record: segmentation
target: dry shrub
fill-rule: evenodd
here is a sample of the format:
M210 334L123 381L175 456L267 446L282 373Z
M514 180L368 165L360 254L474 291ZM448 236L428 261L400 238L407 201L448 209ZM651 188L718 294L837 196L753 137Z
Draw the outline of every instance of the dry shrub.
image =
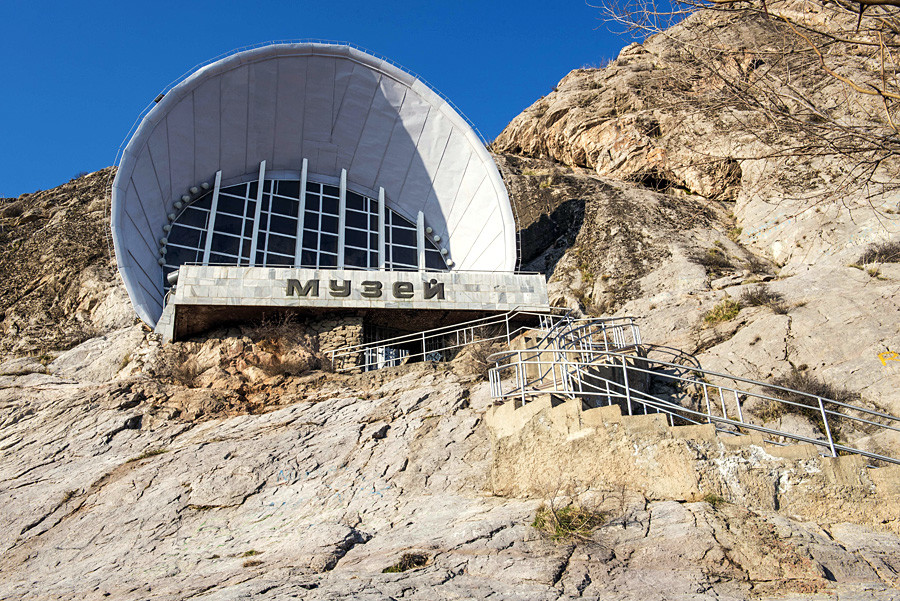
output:
M538 509L532 526L547 535L556 542L566 542L572 540L588 540L593 530L603 525L607 517L601 512L591 510L574 503L570 503L560 508L556 508L552 502L548 504L542 504Z
M775 292L764 286L758 286L756 287L747 289L743 293L740 300L741 304L747 306L764 306L768 307L777 314L787 314L788 308L784 301L783 296L779 293Z
M191 387L195 385L196 379L203 371L197 360L183 347L174 342L161 347L157 357L154 372L157 377L182 386Z
M775 393L781 398L794 404L769 402L765 409L760 412L760 417L768 422L779 418L787 414L794 414L810 419L823 434L825 429L820 408L816 396L848 404L854 404L859 402L859 395L843 388L826 382L806 371L801 371L794 369L790 374L775 379L771 382L775 385L805 393L811 396L782 391ZM837 438L841 428L843 420L833 415L829 415L828 424L833 436Z
M710 248L704 253L697 254L692 257L693 262L700 265L709 270L715 272L719 272L733 268L733 264L724 251L719 248Z
M900 240L895 240L871 244L855 262L861 265L866 265L872 263L893 263L900 262Z
M739 314L741 307L740 303L727 297L704 316L704 322L711 325L730 320L734 318Z
M426 566L428 561L428 555L421 553L404 553L398 561L397 563L384 569L382 573L398 573Z
M294 314L284 313L271 316L265 316L257 323L245 329L245 334L262 350L275 356L274 361L268 364L259 366L268 376L285 375L300 375L308 371L325 368L329 363L319 352L316 338L308 333L305 326L298 322Z

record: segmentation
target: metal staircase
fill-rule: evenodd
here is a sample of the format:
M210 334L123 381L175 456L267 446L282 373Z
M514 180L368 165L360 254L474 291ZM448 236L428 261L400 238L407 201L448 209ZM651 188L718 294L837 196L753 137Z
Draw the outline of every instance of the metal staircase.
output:
M513 312L452 326L332 351L331 358L338 371L375 369L400 362L383 360L385 348L412 348L404 360L446 360L467 345L477 342L501 342L509 348L488 357L494 365L489 371L490 393L499 402L511 402L518 408L545 394L563 401L581 402L585 408L618 405L624 415L662 413L670 425L712 424L720 434L737 436L757 433L773 444L811 443L827 455L854 454L899 465L900 460L842 443L847 430L872 434L886 430L900 433L900 418L876 410L757 381L702 369L695 359L675 349L642 343L639 329L633 318L577 319L567 315ZM804 416L815 425L819 435L771 427L772 420L792 413ZM528 318L533 325L515 325Z

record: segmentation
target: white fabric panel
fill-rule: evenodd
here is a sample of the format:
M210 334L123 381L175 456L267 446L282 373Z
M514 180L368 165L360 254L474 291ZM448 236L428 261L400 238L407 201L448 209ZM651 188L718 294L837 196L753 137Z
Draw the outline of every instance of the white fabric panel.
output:
M329 58L318 56L313 56L308 60L307 75L307 83L305 91L304 122L304 152L308 153L307 142L330 142L333 102L335 61ZM319 171L311 163L310 170L315 173ZM309 144L310 149L317 145Z
M502 231L502 223L498 218L498 211L496 206L480 205L478 213L483 218L479 221L466 221L466 225L455 232L455 237L462 237L462 252L454 254L454 261L458 264L460 269L467 270L482 270L477 262L488 246Z
M466 214L471 203L481 188L490 186L483 165L474 158L469 164L463 176L456 196L446 217L448 232L451 236L460 222L466 218Z
M139 203L133 203L125 208L125 219L122 224L125 232L130 236L129 239L132 243L131 248L146 247L151 253L156 253L159 245L154 237L154 231L158 229L161 238L162 230L162 224L157 228L154 224L143 211Z
M307 57L283 57L278 59L278 77L276 97L276 110L275 143L272 169L298 169L303 157L301 150L302 144Z
M412 164L419 161L416 148L430 108L421 98L413 94L407 94L400 112L400 117L393 127L389 143L383 158L376 185L385 188L389 207L413 222L419 209L402 206L398 201L402 189Z
M460 148L465 149L465 145L459 146L463 135L452 129L447 146L434 179L432 189L425 203L424 212L430 226L434 229L435 233L446 239L448 231L445 220L451 210L468 164L473 156L469 152L460 152Z
M449 239L451 246L451 254L459 269L474 270L479 269L465 260L470 256L469 249L475 245L492 218L496 219L493 226L503 228L503 222L495 217L499 217L496 204L489 202L494 196L490 186L482 185L469 205L464 218L457 223L449 232Z
M338 111L332 134L332 142L338 146L338 163L345 168L351 166L365 125L379 85L379 78L378 74L358 64L349 63L354 69Z
M136 194L139 200L139 204L148 218L150 227L166 218L165 208L166 202L161 193L153 164L149 153L144 153L137 159L132 175L132 187L140 192ZM162 223L159 226L161 232Z
M189 96L173 107L166 118L169 149L169 157L171 172L172 193L177 196L184 194L189 187L195 183L194 172L194 143L193 120L193 106L192 97Z
M355 155L348 171L351 180L369 188L376 188L376 180L395 125L398 119L398 112L403 103L406 89L389 77L381 77L355 151Z
M150 136L148 142L148 150L156 173L161 195L164 202L171 200L172 196L171 191L171 174L168 147L167 132L166 125L157 125L153 132Z
M354 63L351 61L331 59L334 65L334 72L332 82L332 86L334 90L331 107L331 113L329 135L333 136L334 129L336 124L337 118L353 73ZM327 81L323 81L321 85L326 85Z
M413 161L398 200L400 205L406 207L417 213L423 209L432 190L432 184L446 150L452 128L450 123L440 113L432 107L417 145L417 156Z
M265 61L255 63L249 66L249 115L248 119L247 172L257 169L261 161L268 159L273 154L276 119L277 81L277 61Z
M195 140L200 141L195 156L195 176L199 182L206 181L211 184L220 164L220 131L221 123L220 80L216 79L203 82L194 91L194 130ZM175 196L171 194L166 197L171 201L175 200Z
M248 86L248 66L242 66L236 69L223 73L221 77L221 126L220 167L223 172L223 178L256 171L255 169L247 170L246 147L247 138Z

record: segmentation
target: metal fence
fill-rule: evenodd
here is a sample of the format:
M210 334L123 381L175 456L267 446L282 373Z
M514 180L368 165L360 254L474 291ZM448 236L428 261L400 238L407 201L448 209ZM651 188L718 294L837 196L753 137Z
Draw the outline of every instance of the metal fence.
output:
M541 342L540 348L504 351L489 357L498 364L488 372L493 398L524 404L538 395L553 394L584 401L588 406L619 405L625 413L665 413L671 425L711 423L721 432L738 435L753 431L768 435L775 445L795 441L810 443L826 450L828 454L851 453L900 465L900 460L840 443L840 434L849 428L866 433L888 430L900 432L900 418L875 410L783 387L702 369L696 366L649 358L636 325L630 319L618 320L562 320ZM753 415L769 417L768 423L777 417L794 413L808 418L821 433L820 437L764 426L762 418L745 415L745 407L753 407Z

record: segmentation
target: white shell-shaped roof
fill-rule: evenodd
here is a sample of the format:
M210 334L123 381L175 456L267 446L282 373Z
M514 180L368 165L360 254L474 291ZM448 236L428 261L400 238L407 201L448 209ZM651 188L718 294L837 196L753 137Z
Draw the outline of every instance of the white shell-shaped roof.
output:
M516 260L515 224L507 192L493 160L472 128L442 97L412 75L381 59L347 45L310 43L271 45L234 54L201 68L171 89L145 116L123 152L112 189L112 230L119 269L139 317L153 326L163 311L163 268L157 264L160 238L174 204L190 187L214 180L216 172L222 170L222 185L247 180L265 159L268 177L298 175L303 158L307 158L309 174L336 179L347 168L348 188L373 195L383 186L388 207L414 221L419 211L424 212L426 224L447 244L455 269L473 271L514 271Z

